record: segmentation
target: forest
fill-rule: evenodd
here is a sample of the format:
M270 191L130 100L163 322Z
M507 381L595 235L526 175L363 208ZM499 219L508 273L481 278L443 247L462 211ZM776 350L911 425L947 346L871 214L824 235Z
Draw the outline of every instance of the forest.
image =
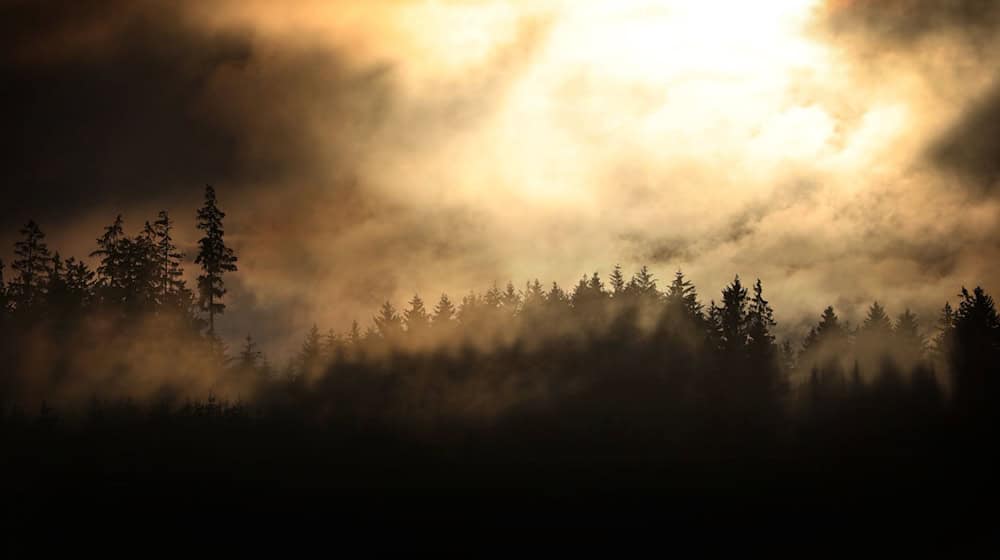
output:
M920 524L973 523L961 515L933 514L931 504L967 513L994 487L1000 323L993 298L980 288L959 287L958 300L925 326L909 309L894 315L874 301L862 323L850 326L827 306L803 341L776 340L774 314L762 282L735 278L707 303L681 271L662 284L645 265L629 277L616 265L608 276L585 274L571 289L535 280L427 302L416 294L400 310L387 300L366 327L356 321L346 333L311 328L295 357L273 366L249 334L243 345L231 350L216 333L215 325L225 313L225 275L238 273L236 253L225 243L222 211L212 187L205 187L205 204L198 212L197 282L188 287L170 216L165 211L130 235L121 215L98 236L89 260L63 257L48 247L41 227L31 221L21 231L9 272L0 267L0 424L8 507L35 517L47 514L35 499L39 492L85 500L112 495L124 502L134 489L155 494L165 507L210 491L223 494L235 510L319 495L336 496L345 506L332 515L350 522L420 515L440 519L416 503L449 504L439 516L453 521L473 510L483 523L527 524L562 523L648 523L665 517L677 522L753 512L756 523L788 522L807 532L823 522L890 516ZM627 512L596 507L629 496Z

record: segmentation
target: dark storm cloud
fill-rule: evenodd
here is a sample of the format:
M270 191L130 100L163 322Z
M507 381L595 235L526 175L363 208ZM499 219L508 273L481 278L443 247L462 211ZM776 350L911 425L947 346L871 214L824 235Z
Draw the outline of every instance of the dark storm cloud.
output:
M827 0L827 18L823 21L831 32L849 35L868 35L879 43L909 44L933 34L956 31L967 34L967 40L978 40L996 33L1000 25L1000 4L994 0Z
M320 46L287 47L263 43L247 28L208 29L184 14L179 2L13 2L0 7L0 75L4 75L0 119L5 125L0 147L4 160L2 178L6 193L0 223L6 232L31 216L46 223L60 221L91 208L127 209L135 202L168 206L180 199L184 205L197 200L202 184L219 184L230 198L247 183L264 184L294 173L311 176L315 163L307 122L318 98L353 115L349 129L375 113L379 72L348 72L337 53ZM334 152L325 155L324 164L337 157ZM364 107L354 101L368 98Z
M133 201L168 198L167 189L233 179L237 132L200 117L198 112L207 79L219 66L244 64L250 55L249 37L240 33L203 37L187 24L176 11L160 10L155 14L123 2L26 2L7 4L0 15L4 40L0 70L5 82L0 117L6 125L0 148L6 162L2 167L6 194L0 226L7 230L31 216L47 221L62 219L89 207L124 205Z
M831 34L831 43L854 54L856 66L877 69L876 73L884 77L886 72L897 73L902 65L917 69L931 85L931 89L953 104L961 103L958 117L943 133L928 139L924 155L927 162L958 177L957 183L975 194L990 191L1000 177L1000 85L997 81L997 63L1000 59L1000 2L992 0L829 0L826 6L826 17L821 19L824 30ZM983 79L993 83L985 94L976 93L969 95ZM875 60L888 55L892 63L887 66L880 66Z
M1000 87L995 87L986 97L969 109L963 117L945 134L932 145L929 153L930 159L943 168L956 172L963 181L987 192L995 190L1000 180Z

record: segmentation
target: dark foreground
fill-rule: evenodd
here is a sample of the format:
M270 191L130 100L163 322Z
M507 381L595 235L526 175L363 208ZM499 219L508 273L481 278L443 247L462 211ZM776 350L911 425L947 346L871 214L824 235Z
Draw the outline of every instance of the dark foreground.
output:
M109 526L180 535L232 526L252 531L290 527L348 534L437 531L458 536L464 531L575 530L673 536L713 535L704 545L727 547L749 539L772 544L803 539L831 546L867 539L951 548L996 543L996 434L993 414L966 414L951 407L919 408L911 401L891 410L865 408L860 401L846 399L779 417L762 418L749 411L728 410L724 416L690 411L682 419L651 418L640 402L608 412L592 409L526 410L483 426L438 425L433 432L409 433L396 427L330 421L324 425L288 412L221 405L174 411L114 406L75 421L47 411L39 415L5 414L2 431L4 510L13 521L8 528L60 531L65 527Z

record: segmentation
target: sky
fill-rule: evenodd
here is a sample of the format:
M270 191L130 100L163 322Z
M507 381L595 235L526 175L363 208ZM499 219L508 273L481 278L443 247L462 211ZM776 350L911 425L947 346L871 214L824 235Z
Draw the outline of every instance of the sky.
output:
M226 220L226 240L237 251L239 271L226 277L228 308L218 330L233 341L251 332L270 353L296 348L310 325L345 330L355 318L365 325L385 298L401 306L418 291L430 304L444 291L458 299L470 290L535 279L571 286L585 273L649 265L663 284L682 268L708 302L734 275L762 281L784 335L800 335L828 304L855 323L874 299L896 314L911 306L929 326L939 308L965 285L998 289L1000 201L1000 4L987 0L798 0L746 1L542 0L529 2L373 0L281 3L261 0L187 2L106 0L93 2L8 0L0 5L0 155L4 201L0 210L0 255L8 262L19 226L35 218L63 256L89 254L102 228L121 212L131 233L164 208L178 221L177 238L192 260L197 237L193 219L205 184L215 185Z

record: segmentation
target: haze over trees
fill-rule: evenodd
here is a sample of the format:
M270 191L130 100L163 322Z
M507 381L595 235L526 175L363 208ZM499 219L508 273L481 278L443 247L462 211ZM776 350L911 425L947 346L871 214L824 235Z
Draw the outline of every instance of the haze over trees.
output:
M998 419L1000 323L994 300L981 288L961 289L956 307L947 302L928 328L908 309L891 311L875 301L857 328L845 323L831 305L823 309L802 341L776 340L776 319L764 281L736 276L707 302L681 270L663 282L645 265L630 276L615 265L606 279L596 272L583 275L571 289L533 279L519 289L511 282L454 299L442 293L431 306L417 293L399 308L385 300L366 326L357 320L343 333L312 325L297 352L283 367L273 367L250 332L234 352L220 342L214 326L226 308L224 274L237 272L235 252L224 241L223 217L213 188L206 187L204 207L198 211L200 272L194 292L187 285L170 215L165 211L132 235L120 215L97 238L89 262L63 257L48 247L41 227L30 220L20 232L9 271L0 264L0 399L0 432L23 447L11 467L21 474L34 472L32 457L52 456L52 464L64 464L78 443L47 446L53 434L85 434L114 457L115 433L134 434L130 442L158 460L142 467L155 479L157 464L187 469L185 457L252 458L246 472L266 478L288 469L306 473L309 484L328 484L335 472L377 486L382 454L416 447L430 454L417 461L424 483L448 484L432 451L445 442L469 462L461 477L489 477L571 487L625 482L584 470L579 478L530 474L518 460L526 457L555 471L568 462L598 460L641 472L640 482L659 488L730 482L741 488L768 487L780 492L822 481L843 485L870 475L862 486L896 484L927 490L992 448ZM833 462L845 470L818 478L806 473ZM278 471L258 471L277 455L285 461ZM866 471L871 461L892 474L889 478ZM652 475L654 466L676 473L667 481ZM146 448L156 441L187 442L166 448ZM337 461L348 452L358 472Z

